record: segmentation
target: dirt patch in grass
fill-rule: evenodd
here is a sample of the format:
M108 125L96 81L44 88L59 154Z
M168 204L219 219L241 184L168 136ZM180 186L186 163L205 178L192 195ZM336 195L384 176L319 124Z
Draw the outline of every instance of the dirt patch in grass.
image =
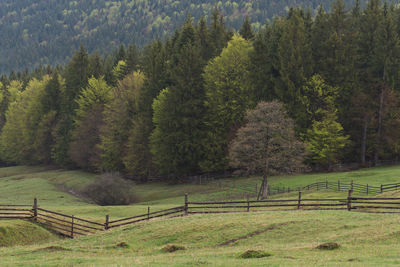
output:
M291 222L287 222L278 224L274 224L262 230L259 230L237 238L229 240L218 245L219 246L227 246L232 244L240 240L242 240L250 238L254 236L259 235L268 231L270 231L280 227L295 223L297 223L300 221L289 221Z
M10 179L11 181L15 181L24 180L25 178L25 176L18 176L20 177L15 177Z
M337 243L333 242L327 242L329 243L324 243L317 246L316 248L322 250L332 250L337 249L341 246Z
M240 255L239 257L244 259L255 258L262 258L272 256L272 254L268 253L268 252L252 250L248 250Z
M162 251L165 252L171 253L179 250L185 250L185 247L176 245L169 244L171 245L168 245L162 248Z
M50 247L40 248L34 251L35 252L50 252L65 251L69 251L71 250L60 246L48 246Z
M118 244L114 246L117 248L129 248L130 247L128 243L124 242L120 242L122 243L118 243Z

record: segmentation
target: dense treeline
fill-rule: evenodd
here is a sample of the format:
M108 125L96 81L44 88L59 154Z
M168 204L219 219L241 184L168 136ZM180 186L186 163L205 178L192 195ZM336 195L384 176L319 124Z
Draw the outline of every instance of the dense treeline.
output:
M111 64L97 54L89 55L82 46L65 67L38 69L30 75L20 74L1 78L1 116L0 155L3 162L23 164L54 164L70 167L78 167L97 172L119 171L131 177L144 178L153 175L164 175L173 179L196 173L221 171L229 168L229 148L239 128L245 124L246 111L253 109L261 102L278 101L283 103L288 115L294 120L296 136L306 144L308 154L305 160L309 165L328 168L335 162L377 162L384 159L397 159L400 153L400 72L400 9L393 5L382 4L377 0L371 0L363 10L358 3L351 9L346 8L342 0L336 0L328 14L321 7L315 16L300 8L291 8L286 17L278 17L254 33L249 20L245 19L238 33L233 32L226 26L223 16L215 10L208 24L205 19L194 21L189 15L184 24L169 38L164 41L157 40L138 51L134 45L118 48L111 58Z
M165 0L94 0L88 1L54 0L39 1L25 0L1 0L0 7L0 73L8 73L11 69L18 70L25 68L32 69L40 64L45 65L64 64L71 59L72 54L82 43L90 52L99 51L103 53L110 52L113 48L122 44L126 45L132 42L141 47L155 39L167 37L177 28L184 23L188 12L196 19L206 16L210 17L212 9L216 6L226 17L226 24L238 30L246 14L250 16L253 26L257 28L275 15L285 15L288 6L299 5L315 10L320 3L329 8L329 1L303 0L268 1L256 0L252 1L240 0L195 0L187 1ZM353 0L346 1L353 4Z

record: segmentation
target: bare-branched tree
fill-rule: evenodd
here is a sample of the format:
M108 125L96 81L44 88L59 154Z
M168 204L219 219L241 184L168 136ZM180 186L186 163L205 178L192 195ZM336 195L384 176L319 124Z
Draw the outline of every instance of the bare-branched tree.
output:
M263 173L263 181L259 196L262 194L263 199L267 196L268 178L270 175L280 173L294 173L304 168L303 160L305 152L305 145L296 138L294 132L294 124L293 120L289 118L282 104L276 101L270 102L260 102L256 108L247 112L245 120L246 124L238 130L237 135L230 147L230 160L232 167L240 168L244 169L250 173Z

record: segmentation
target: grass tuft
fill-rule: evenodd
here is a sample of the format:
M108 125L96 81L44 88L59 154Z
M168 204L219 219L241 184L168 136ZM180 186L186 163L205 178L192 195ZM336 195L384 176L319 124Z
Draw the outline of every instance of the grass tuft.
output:
M245 259L254 258L262 258L272 256L272 254L268 253L268 252L252 250L247 250L247 251L241 254L240 257L241 258Z

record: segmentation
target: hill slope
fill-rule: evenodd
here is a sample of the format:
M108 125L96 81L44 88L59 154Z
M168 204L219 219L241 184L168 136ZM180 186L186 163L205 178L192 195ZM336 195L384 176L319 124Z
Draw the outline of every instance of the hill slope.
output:
M317 266L373 266L382 265L389 266L398 264L399 237L400 227L397 214L377 214L340 211L289 211L225 214L192 215L187 217L163 218L72 240L66 239L61 240L35 225L22 221L0 221L0 246L1 262L3 266L26 265L35 265L58 266L62 265L105 266L116 264L123 266L199 266L203 265L222 266L304 266L308 265ZM61 191L57 185L62 185L77 190L95 180L97 176L78 171L55 170L44 167L19 167L0 168L0 203L28 202L35 196L39 196L39 204L43 207L102 221L105 214L110 214L113 219L143 213L149 204L152 208L159 209L182 204L184 192L190 192L190 199L203 200L224 197L225 191L232 193L240 193L239 187L256 183L260 177L237 178L223 179L223 183L235 183L236 187L219 189L215 184L203 185L169 185L162 183L136 185L135 190L141 200L147 201L128 206L99 207ZM271 177L271 184L281 184L287 186L303 185L322 179L347 181L351 179L361 183L377 184L398 181L400 166L365 169L353 172L276 177ZM272 255L257 259L243 259L238 256L248 250L262 250ZM337 242L340 246L338 250L328 251L319 250L315 247L324 242ZM333 192L320 191L307 193L308 196L321 196L326 197L345 196L346 192L337 193ZM166 245L179 245L186 249L169 253L162 250ZM28 246L13 246L21 244L20 239ZM28 229L31 233L23 230Z
M140 46L149 42L154 38L166 36L184 22L189 12L196 19L205 16L209 16L215 5L225 15L227 24L235 29L239 28L245 15L249 15L254 27L257 28L275 15L284 15L288 6L299 5L310 7L312 11L321 3L328 9L331 1L302 0L270 1L255 0L251 1L241 0L228 1L204 0L179 1L169 0L126 0L108 1L104 0L82 1L58 0L43 0L39 1L23 0L16 1L10 0L0 0L0 73L8 72L12 69L17 70L27 67L32 68L40 64L52 64L65 63L71 56L73 51L78 48L80 43L84 44L90 52L97 50L103 53L114 49L120 44L133 42ZM354 0L346 0L349 5L353 4Z

